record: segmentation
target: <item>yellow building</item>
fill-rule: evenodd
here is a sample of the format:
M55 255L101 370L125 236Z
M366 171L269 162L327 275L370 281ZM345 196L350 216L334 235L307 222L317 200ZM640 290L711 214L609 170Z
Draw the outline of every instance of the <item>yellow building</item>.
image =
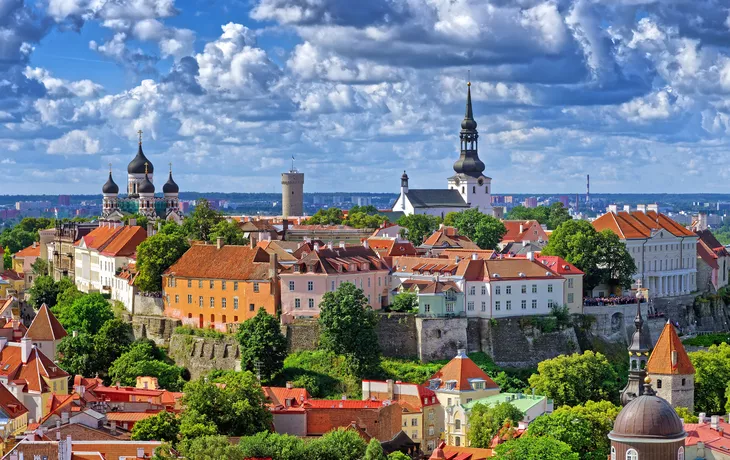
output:
M17 272L11 270L0 272L0 298L6 298L10 296L18 297L24 290L24 278Z

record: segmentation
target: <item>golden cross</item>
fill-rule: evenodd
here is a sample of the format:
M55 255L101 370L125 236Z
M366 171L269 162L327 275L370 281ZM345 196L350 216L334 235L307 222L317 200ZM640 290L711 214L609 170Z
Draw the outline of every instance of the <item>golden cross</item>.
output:
M142 142L142 135L143 131L142 130L138 130L139 139L139 143L141 146Z
M468 86L471 86L470 77L470 69L468 69Z
M145 162L145 173L147 176L148 172L148 162Z

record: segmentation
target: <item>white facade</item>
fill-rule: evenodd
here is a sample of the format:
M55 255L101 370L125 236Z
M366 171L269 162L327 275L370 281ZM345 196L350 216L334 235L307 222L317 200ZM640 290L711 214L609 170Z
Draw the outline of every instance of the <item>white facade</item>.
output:
M642 280L642 286L649 289L650 296L665 297L688 294L696 290L697 254L696 249L697 237L677 237L664 230L660 230L651 237L644 239L625 239L626 248L634 260L637 268L635 280Z
M99 255L97 251L86 247L85 242L82 238L74 249L75 271L75 283L78 289L83 292L97 292L101 290L100 276Z
M491 178L484 176L477 178L465 175L456 175L448 179L448 189L452 189L458 191L469 208L476 208L484 214L493 215L493 211L491 203Z
M549 315L552 307L563 306L565 279L557 275L553 278L543 279L526 278L517 280L465 281L465 308L467 317L494 318L517 316L540 315Z

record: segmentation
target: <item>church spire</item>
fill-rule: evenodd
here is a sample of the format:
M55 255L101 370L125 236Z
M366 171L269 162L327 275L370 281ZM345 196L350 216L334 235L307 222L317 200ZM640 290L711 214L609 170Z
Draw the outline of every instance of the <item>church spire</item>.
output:
M646 366L649 356L650 343L648 335L643 330L644 322L641 311L641 303L643 299L640 293L637 293L637 312L634 320L635 330L632 336L628 350L630 363L628 383L621 393L621 403L625 405L635 398L644 394L643 382L647 375Z
M460 139L460 157L454 164L454 171L458 174L462 174L476 178L481 177L485 167L484 163L478 158L478 139L477 124L473 116L473 111L471 97L471 83L467 82L467 96L465 117L461 124Z

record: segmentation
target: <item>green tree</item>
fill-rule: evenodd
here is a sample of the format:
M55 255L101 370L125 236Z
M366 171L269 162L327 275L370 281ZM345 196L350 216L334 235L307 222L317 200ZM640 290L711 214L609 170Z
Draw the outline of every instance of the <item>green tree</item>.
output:
M145 441L156 440L173 442L177 440L180 427L180 421L176 415L170 412L162 411L151 417L139 421L134 424L131 434L131 440Z
M31 245L34 242L39 240L37 231L26 231L19 225L12 228L6 228L0 235L0 247L8 248L10 253L14 254L23 249Z
M495 460L579 460L579 455L571 450L570 446L563 442L550 437L535 437L524 436L504 443L498 446L495 450Z
M366 443L354 430L342 428L338 428L327 433L316 442L309 446L307 458L311 458L319 460L361 460L365 454L366 448Z
M377 228L385 221L389 221L386 217L379 215L370 215L364 212L353 212L351 209L348 214L347 219L343 221L344 224L355 228Z
M69 278L63 278L56 283L56 289L58 290L58 294L56 298L55 305L52 310L57 317L63 316L65 313L77 299L86 295L77 289L75 285L71 282Z
M469 238L482 249L495 249L506 232L505 226L500 220L482 213L478 209L474 208L463 211L454 213L450 213L446 216L451 224L458 229L459 233Z
M191 438L197 438L203 436L214 436L218 434L216 425L209 420L203 415L194 410L186 410L181 414L179 434L182 439Z
M75 331L88 333L93 335L97 333L106 322L114 318L110 305L102 295L97 293L83 295L76 298L70 306L59 312L58 319L67 331Z
M695 402L694 409L698 412L704 412L708 414L722 414L729 405L727 405L726 387L730 381L730 345L723 343L719 345L714 345L704 351L692 352L688 354L695 369Z
M218 237L223 237L223 243L227 245L247 245L249 242L244 233L241 229L237 222L233 221L230 222L224 219L219 222L214 226L210 236L210 242L215 243Z
M570 446L572 451L578 453L581 459L587 459L606 460L608 453L598 452L591 452L595 447L594 441L591 437L592 433L591 424L587 419L578 414L573 413L569 411L556 411L555 413L538 417L529 425L528 432L529 437L550 437L563 442Z
M675 410L678 416L686 423L698 423L699 421L698 416L691 412L690 412L688 408L681 406L676 406ZM726 411L730 405L726 405ZM728 395L729 400L730 399L730 395Z
M405 215L398 219L397 224L406 229L405 234L400 236L405 237L416 246L422 244L425 238L429 236L438 229L441 222L439 217L422 214Z
M154 460L169 460L182 458L200 460L244 460L245 457L238 446L231 444L227 436L205 436L201 437L184 439L177 446L178 455L170 452L170 446L164 445L156 450Z
M338 208L334 207L333 208L323 209L318 210L317 212L305 221L306 224L317 225L338 225L343 223L344 218L344 214L342 210Z
M190 247L185 237L177 233L168 234L158 233L140 243L137 249L137 264L138 274L135 283L140 290L148 292L160 292L162 289L162 274L182 256Z
M106 321L94 337L95 355L99 368L96 372L103 371L104 375L114 361L124 354L130 347L134 338L131 324L117 318ZM86 376L92 374L82 374Z
M554 401L557 406L582 404L590 400L596 401L605 400L618 401L618 375L604 355L586 350L583 354L561 355L555 358L543 361L538 364L538 373L532 375L529 379L529 385L538 393L546 396Z
M3 252L3 269L6 270L12 269L12 255L9 247L5 245Z
M593 453L592 456L588 455L584 458L606 459L609 454L610 444L607 435L613 428L613 424L621 409L622 408L608 401L588 401L584 405L572 406L574 407L564 406L559 408L553 413L561 413L566 412L586 420L590 423L591 434L590 437L591 444L587 451Z
M365 453L364 460L387 460L380 442L376 438L372 438L368 444Z
M507 219L512 220L536 220L541 224L546 225L549 230L554 230L561 224L572 219L568 210L561 203L557 202L547 206L540 206L533 208L527 208L521 205L515 207L507 214Z
M390 460L411 460L411 457L399 451L395 451L388 455L387 459Z
M549 230L553 230L566 221L573 220L567 208L566 209L561 202L557 202L550 205L549 210L548 221L544 224L546 224Z
M348 214L353 213L361 213L369 215L375 215L380 214L378 210L375 206L371 205L360 206L358 205L354 205L354 206L350 208Z
M302 439L290 435L266 432L261 432L254 435L241 438L238 446L245 458L271 458L275 460L297 460L310 458L314 458L307 455L308 447ZM312 444L318 441L313 439Z
M377 322L377 315L369 306L363 291L351 283L347 282L340 285L336 291L330 291L324 294L320 307L320 345L323 349L345 356L352 371L358 376L363 377L377 371L380 359L380 350L375 329Z
M474 405L469 415L469 438L471 446L481 448L489 448L493 438L507 420L513 425L519 422L524 418L524 414L517 408L509 402L503 402L495 405L486 405L479 403Z
M185 236L185 230L182 225L180 225L173 220L169 220L164 222L158 232L158 233L169 234L167 235L175 234Z
M201 379L189 382L185 386L184 391L183 404L186 410L194 410L205 417L217 427L219 433L228 436L244 436L271 429L272 415L265 406L265 399L259 383L250 371L243 372L228 372L214 379Z
M30 295L30 304L37 310L45 303L50 308L55 306L58 293L58 288L52 277L48 276L39 276L28 291Z
M39 256L31 266L33 274L37 276L41 276L48 275L48 262L41 258Z
M402 292L393 297L393 302L390 308L392 311L399 312L417 312L419 307L418 298L416 294L412 292Z
M281 327L278 320L273 316L268 314L264 308L260 308L257 314L243 323L238 329L237 337L241 347L241 360L242 368L250 371L259 372L262 381L269 382L280 373L287 354L287 340L281 333Z
M112 363L108 371L108 379L112 382L118 382L126 386L132 386L136 384L136 377L142 375L156 377L160 386L171 391L179 391L184 383L182 376L184 369L166 362L166 357L163 352L159 350L153 342L148 340L138 340L133 343L130 348Z
M183 227L188 238L201 241L210 241L210 237L216 226L223 218L221 213L211 207L207 199L202 198L195 201L196 205L192 213L186 217L183 223Z
M636 266L632 256L628 252L624 243L620 241L619 236L607 229L599 233L598 260L601 277L601 282L613 287L620 287L626 289L631 288L632 277L636 270Z
M135 225L146 229L148 225L149 221L148 217L140 214L135 213L135 214L124 216L123 221L125 225L129 225L130 221L134 220Z
M95 358L96 348L93 335L81 333L76 336L68 335L62 339L57 348L57 353L59 357L59 366L71 375L76 375L93 376L99 371L98 367L98 363Z

